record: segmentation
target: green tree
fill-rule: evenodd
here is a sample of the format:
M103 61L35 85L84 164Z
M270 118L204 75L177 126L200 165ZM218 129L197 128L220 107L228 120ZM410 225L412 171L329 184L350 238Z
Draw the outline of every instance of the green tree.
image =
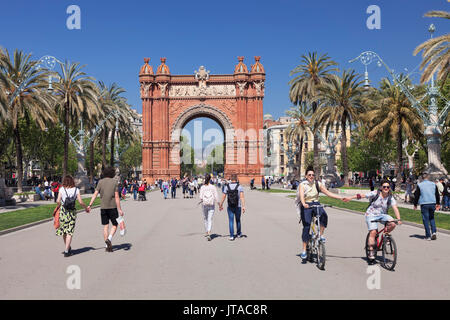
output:
M307 56L302 54L301 59L301 63L290 72L290 76L294 76L296 77L289 81L290 88L289 95L291 102L295 105L300 105L301 103L305 103L311 107L313 113L317 111L319 101L315 99L318 93L319 88L329 82L329 78L332 72L338 71L338 69L333 67L338 64L325 54L318 57L317 52L309 52ZM319 158L319 139L315 134L314 137L314 168L317 173L320 174ZM316 131L318 127L313 127L314 134Z
M54 94L57 98L57 107L64 126L64 143L63 176L68 175L69 143L69 132L72 126L78 122L82 113L93 115L91 112L97 112L97 91L92 77L88 77L82 70L85 66L80 66L79 63L71 63L66 61L64 64L60 63L60 73L55 74L58 80L53 84L54 90Z
M429 81L434 74L438 71L437 79L445 81L448 78L450 70L450 35L448 33L438 37L430 39L418 46L414 51L414 55L416 55L421 51L423 51L422 55L423 59L420 67L423 72L421 79L422 83ZM450 19L450 12L440 11L430 11L425 14L425 17L437 17L446 19Z
M142 147L140 142L134 143L129 145L122 141L119 147L119 152L121 153L120 160L120 172L127 177L134 175L134 171L142 165Z
M396 141L397 165L396 173L398 181L402 181L403 148L402 147L404 138L420 140L423 130L423 122L415 109L411 106L411 102L396 84L385 78L381 82L380 89L373 94L373 103L364 116L368 124L368 137L371 139L384 134L388 134ZM402 74L398 80L408 83Z
M286 130L286 134L289 142L293 142L297 144L299 150L295 150L299 153L297 167L298 169L298 178L302 177L301 176L301 163L302 159L303 149L305 134L313 131L310 124L310 120L312 113L312 109L308 108L306 103L303 102L298 105L298 107L293 107L287 111L287 115L293 118L294 122L288 126Z
M53 109L54 100L47 90L48 84L47 82L48 72L37 68L38 61L31 60L31 54L25 54L21 51L17 50L14 51L13 57L10 57L9 53L6 49L0 56L0 87L6 94L0 94L0 110L6 110L7 114L4 118L11 126L16 149L17 177L18 192L22 192L23 170L23 150L20 132L20 119L24 118L28 121L33 121L43 130L48 123L55 121L56 116ZM21 86L20 92L15 91ZM15 95L13 99L10 98Z
M347 128L348 128L360 123L360 116L365 110L363 103L363 91L362 82L359 76L353 70L349 71L343 71L342 76L332 75L327 83L320 87L315 100L320 102L320 107L313 116L312 122L316 123L316 127L321 127L326 126L326 133L330 127L339 126L341 133L341 149L342 171L345 177L345 184L348 185L348 176L349 172L347 154Z
M208 172L215 173L213 172L222 173L224 172L224 149L223 145L218 145L211 151L210 155L207 158L207 162L206 171Z

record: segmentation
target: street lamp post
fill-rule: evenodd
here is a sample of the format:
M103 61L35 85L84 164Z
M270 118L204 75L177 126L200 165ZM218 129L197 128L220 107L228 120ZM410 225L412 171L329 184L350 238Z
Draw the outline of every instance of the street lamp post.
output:
M424 134L427 138L428 156L428 165L426 171L433 179L449 174L441 162L441 141L442 131L441 129L444 124L447 115L450 108L450 102L440 94L434 83L434 76L432 77L430 85L424 98L420 102L415 98L403 82L409 77L402 80L391 70L378 54L372 51L367 51L362 53L354 59L349 61L351 63L358 60L366 66L376 60L379 67L383 65L392 77L395 83L410 101L412 105L417 111L424 123L425 127ZM437 101L438 96L446 102L444 109L438 114ZM428 108L422 105L422 101L429 96L430 102ZM430 25L429 31L431 36L435 30L434 25Z

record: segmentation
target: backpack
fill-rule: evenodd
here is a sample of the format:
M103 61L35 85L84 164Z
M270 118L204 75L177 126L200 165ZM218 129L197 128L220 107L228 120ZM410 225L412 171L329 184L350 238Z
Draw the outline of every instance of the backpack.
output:
M379 198L381 192L379 189L377 192L377 195L370 200L369 205L366 210ZM391 205L392 194L390 194L388 198L387 205L387 209L388 211Z
M66 198L64 202L63 207L67 210L71 211L75 210L76 201L77 197L77 188L75 191L74 195L70 197L68 195L66 188L64 188L64 190L66 194Z
M229 184L227 184L228 206L229 207L234 208L238 207L239 203L239 193L238 189L239 187L239 183L237 183L236 188L233 190L232 191Z
M202 199L203 205L207 205L210 206L214 205L214 199L215 199L212 189L205 186L205 191L204 191Z

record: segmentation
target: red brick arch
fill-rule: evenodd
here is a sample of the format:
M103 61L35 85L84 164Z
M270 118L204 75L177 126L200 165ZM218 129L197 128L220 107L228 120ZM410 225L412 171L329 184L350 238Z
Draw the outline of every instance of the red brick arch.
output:
M161 64L154 75L148 58L144 59L145 63L140 70L139 76L141 97L143 104L143 177L152 183L156 180L180 176L179 151L179 141L181 130L189 121L199 117L208 117L216 121L224 129L225 147L225 176L236 173L242 183L248 183L252 178L259 179L263 173L263 107L265 72L259 57L255 57L255 63L249 72L243 61L243 57L239 57L239 62L236 66L234 74L222 75L211 75L204 67L200 67L193 75L172 75L165 58L161 58Z

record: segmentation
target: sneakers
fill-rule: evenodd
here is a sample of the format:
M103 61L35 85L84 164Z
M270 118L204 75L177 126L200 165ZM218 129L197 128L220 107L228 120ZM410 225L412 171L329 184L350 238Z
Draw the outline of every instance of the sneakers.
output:
M244 236L242 234L238 234L237 237L238 238L242 238Z
M437 236L436 237L436 233L433 233L431 237L431 240L436 240Z
M229 241L234 241L235 238L232 236L230 236L229 239Z
M429 237L426 238L427 241L431 241L431 238Z
M105 242L107 246L107 247L105 251L107 252L111 252L113 251L112 248L112 244L110 240L108 239L106 239Z
M320 240L323 244L324 243L326 242L326 238L322 236L321 235Z
M211 236L209 235L207 235L207 240L210 241L211 241Z
M306 258L307 260L307 253L306 252L302 252L300 255L301 259L305 260Z

